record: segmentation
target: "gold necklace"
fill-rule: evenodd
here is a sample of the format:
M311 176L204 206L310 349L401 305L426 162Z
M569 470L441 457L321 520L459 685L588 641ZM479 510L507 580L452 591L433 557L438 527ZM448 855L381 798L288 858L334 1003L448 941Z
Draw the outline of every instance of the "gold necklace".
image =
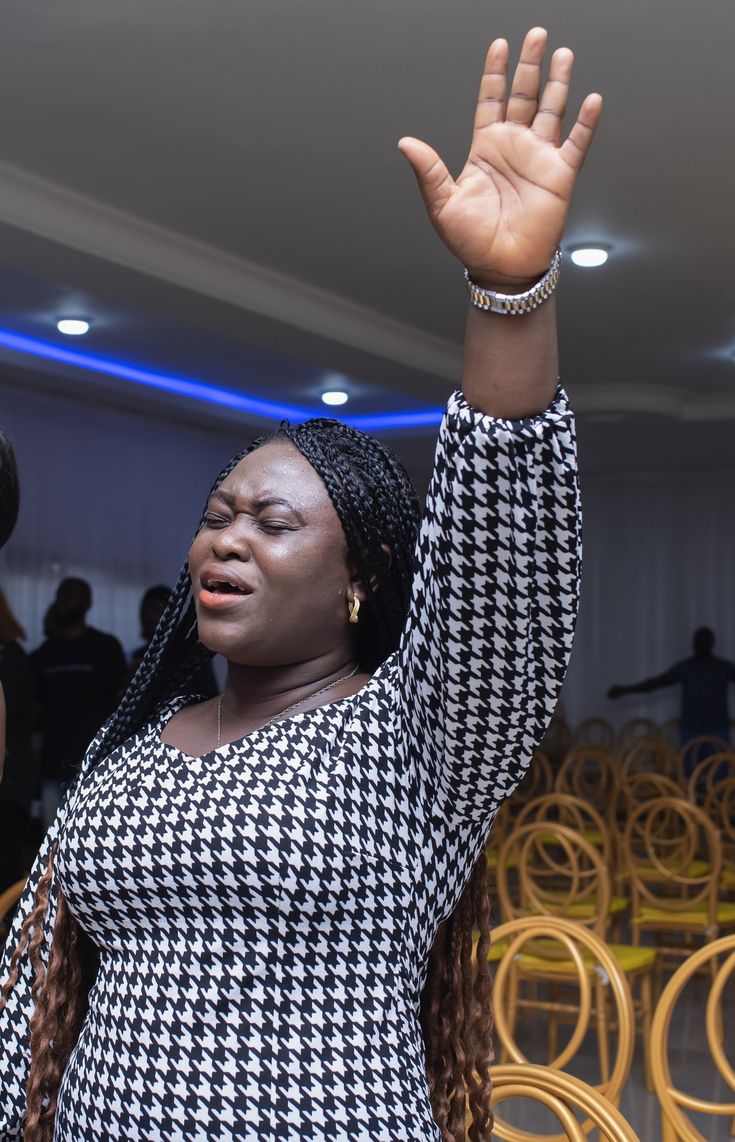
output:
M299 700L266 720L259 728L262 728L283 717L307 701L323 694L335 687L342 682L352 678L357 672L359 668L359 663L347 674L339 678L315 692ZM217 701L217 748L220 748L221 742L221 717L223 694L219 694Z

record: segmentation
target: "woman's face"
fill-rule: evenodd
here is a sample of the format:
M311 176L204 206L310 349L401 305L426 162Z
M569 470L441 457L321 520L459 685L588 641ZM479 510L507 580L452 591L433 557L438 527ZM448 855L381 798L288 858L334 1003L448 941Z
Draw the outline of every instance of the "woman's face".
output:
M355 590L364 598L362 588L352 580L344 533L325 487L317 473L288 440L276 440L258 448L240 462L210 499L205 520L190 549L189 564L201 643L234 663L249 666L282 666L309 660L349 645L348 602Z

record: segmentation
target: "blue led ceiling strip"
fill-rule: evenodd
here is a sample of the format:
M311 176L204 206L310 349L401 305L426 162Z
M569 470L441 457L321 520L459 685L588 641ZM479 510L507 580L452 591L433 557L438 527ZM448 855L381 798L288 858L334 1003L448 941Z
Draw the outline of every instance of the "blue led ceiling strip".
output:
M68 349L40 340L19 335L0 329L0 346L24 355L68 365L85 371L108 375L136 384L269 419L287 419L297 424L315 416L325 416L324 408L316 410L259 399L236 391L190 379L177 377L128 365L124 363ZM343 422L366 431L375 431L436 425L440 423L444 409L431 409L339 417Z

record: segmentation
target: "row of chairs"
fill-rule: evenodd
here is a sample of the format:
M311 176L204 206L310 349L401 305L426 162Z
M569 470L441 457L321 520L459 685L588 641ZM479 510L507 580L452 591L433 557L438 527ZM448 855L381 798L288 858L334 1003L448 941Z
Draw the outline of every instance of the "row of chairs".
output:
M563 1050L557 1050L555 1035L550 1034L549 1057L545 1070L566 1072L591 1027L600 1044L601 1080L589 1088L597 1097L584 1103L579 1099L573 1108L583 1113L572 1122L558 1115L565 1132L560 1138L582 1139L597 1128L601 1137L618 1140L636 1138L628 1124L621 1125L617 1111L634 1055L634 1008L629 982L611 950L596 933L575 921L549 916L524 916L505 922L492 932L490 958L497 963L493 987L495 1025L501 1053L501 1065L494 1069L504 1075L504 1068L524 1068L515 1075L514 1095L522 1093L523 1074L533 1065L519 1045L517 1030L519 1013L546 1011L552 1024L561 1014L573 1017L574 1028ZM735 1072L725 1053L722 1006L723 991L735 973L735 934L710 943L688 957L672 976L657 1003L647 1051L652 1084L659 1101L664 1142L705 1142L688 1114L693 1111L732 1119L735 1114L735 1101L711 1101L673 1081L671 1059L677 1045L672 1036L673 1017L694 977L705 969L712 977L702 1037L709 1047L712 1062L725 1084L735 1091ZM576 984L578 1003L560 1005L554 998L540 997L537 990L522 998L522 985L536 985L553 964L568 965L566 984ZM521 1130L496 1114L494 1136L514 1142L536 1142L550 1137ZM578 1089L579 1079L564 1073L572 1088ZM611 1029L617 1039L610 1055L608 1040ZM601 1126L600 1108L612 1108Z
M555 715L550 724L546 740L554 746L552 752L558 755L564 754L574 747L584 744L597 744L622 757L638 740L645 739L657 740L675 749L680 749L680 724L678 718L673 718L660 725L650 719L639 717L631 719L617 730L606 718L597 716L586 718L575 727L571 727L561 716ZM730 725L735 733L735 720Z

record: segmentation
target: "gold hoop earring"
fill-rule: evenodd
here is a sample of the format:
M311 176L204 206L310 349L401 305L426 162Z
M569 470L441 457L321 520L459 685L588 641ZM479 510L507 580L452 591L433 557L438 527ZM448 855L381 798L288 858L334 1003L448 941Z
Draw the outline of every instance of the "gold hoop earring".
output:
M354 595L349 606L349 623L353 624L357 624L359 621L360 601L359 596Z

